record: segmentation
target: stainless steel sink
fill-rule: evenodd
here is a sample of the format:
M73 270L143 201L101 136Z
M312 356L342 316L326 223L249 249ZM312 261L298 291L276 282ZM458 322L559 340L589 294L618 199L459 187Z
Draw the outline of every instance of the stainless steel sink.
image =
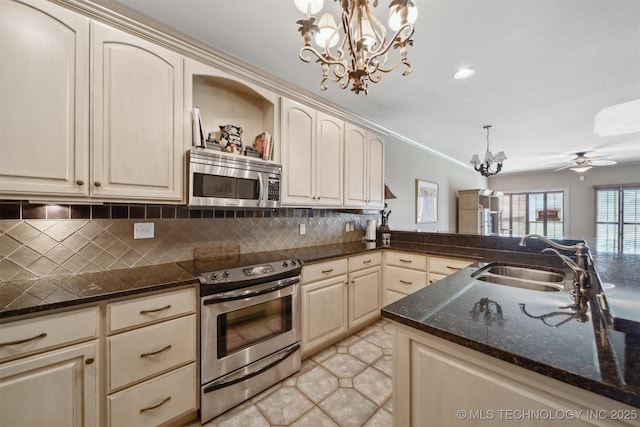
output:
M474 279L486 282L500 285L540 291L547 292L556 292L564 290L565 274L559 271L552 271L543 269L524 267L495 263L491 263L479 269L471 275Z
M564 274L551 271L529 268L501 265L495 265L485 270L489 273L497 275L510 277L527 280L556 283L562 283L565 279Z

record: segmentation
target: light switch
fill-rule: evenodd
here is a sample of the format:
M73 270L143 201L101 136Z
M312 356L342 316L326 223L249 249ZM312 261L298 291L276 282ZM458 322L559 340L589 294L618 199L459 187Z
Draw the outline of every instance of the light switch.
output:
M299 224L299 234L302 235L306 234L306 224Z
M154 223L134 223L134 239L147 239L154 238Z

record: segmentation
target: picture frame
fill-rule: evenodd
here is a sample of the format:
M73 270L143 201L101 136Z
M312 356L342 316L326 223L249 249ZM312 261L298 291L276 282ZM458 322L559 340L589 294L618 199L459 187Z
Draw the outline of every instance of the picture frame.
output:
M424 180L416 179L416 223L430 223L437 222L438 218L438 184Z

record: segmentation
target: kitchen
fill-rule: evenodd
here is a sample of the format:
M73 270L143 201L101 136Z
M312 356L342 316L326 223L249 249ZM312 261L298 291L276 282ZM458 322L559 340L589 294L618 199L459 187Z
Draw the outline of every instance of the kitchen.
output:
M159 156L155 160L174 166L173 180L152 170L145 170L146 176L133 176L136 169L146 169L135 163L109 164L107 155L103 160L95 156L110 143L95 117L112 112L95 107L91 130L94 134L91 169L92 182L100 182L101 186L77 185L75 178L86 171L90 162L78 162L89 156L89 150L77 152L78 172L72 178L71 186L81 188L71 199L53 195L55 190L49 190L50 200L67 201L58 205L37 203L47 198L32 196L42 190L42 182L20 188L24 201L19 203L8 198L2 204L3 257L0 263L3 283L46 278L52 281L64 275L92 275L97 287L97 273L146 266L148 275L153 266L193 259L193 249L231 244L240 246L241 254L351 243L361 244L367 219L379 219L379 203L371 210L334 208L329 205L312 206L302 209L284 207L276 210L224 209L187 209L181 201L184 150ZM499 188L500 175L487 180L472 169L454 162L443 162L443 157L410 144L398 136L386 134L384 144L384 180L398 198L387 201L391 210L390 222L391 230L454 231L456 224L456 195L458 190L469 188ZM245 112L254 110L256 94L260 95L269 111L266 115L256 114L259 130L245 130L250 138L267 129L276 139L287 140L276 124L285 118L278 108L278 96L251 78L247 81L223 71L228 69L228 63L207 55L207 64L192 63L184 72L202 76L209 73L215 77L208 87L222 93L226 88L220 81L245 81L251 95L226 94L230 98L245 104ZM595 168L584 175L586 181L579 182L573 171L560 171L570 189L570 205L578 200L572 186L579 185L588 201L591 196L591 185L637 182L637 164L604 168ZM439 207L438 223L416 224L414 214L414 181L417 177L439 183ZM21 303L33 305L35 298L55 304L73 297L72 291L45 283L30 292L17 294L23 297ZM160 128L151 140L166 141L168 135L176 141L190 141L190 128L183 131L183 119L190 113L190 107L177 119L177 124ZM133 223L153 223L154 239L133 239ZM78 135L88 134L88 112L80 107L76 123ZM106 40L113 35L96 25L94 40ZM153 144L145 142L135 156L149 156ZM578 237L591 235L590 229L571 230L569 235ZM146 189L140 190L129 184L129 178L144 182ZM569 205L570 227L580 220ZM523 181L531 181L530 175L542 178L549 172L537 172L523 177ZM89 81L102 76L86 73L78 75ZM28 108L44 108L35 116L46 117L46 106L36 105ZM39 169L48 163L46 157L33 162ZM93 18L100 18L104 12L97 8L91 11ZM86 105L88 101L80 92L78 106ZM115 276L112 291L124 278ZM185 105L195 105L186 100L191 91L185 89ZM32 144L45 144L46 134ZM108 172L122 180L110 182ZM226 65L221 72L210 64ZM116 200L113 204L99 204L101 200ZM287 164L284 150L278 159ZM144 35L148 28L137 29L138 35ZM116 151L125 149L124 145L111 146ZM210 128L230 121L209 123ZM430 164L429 172L425 172L421 164ZM14 166L2 163L5 172ZM89 299L92 290L82 290ZM119 110L126 110L126 105L117 104ZM133 90L130 86L113 90ZM190 55L205 55L200 50ZM18 157L14 164L24 165ZM469 155L478 149L469 148ZM22 171L13 175L33 173ZM354 231L344 231L352 226Z

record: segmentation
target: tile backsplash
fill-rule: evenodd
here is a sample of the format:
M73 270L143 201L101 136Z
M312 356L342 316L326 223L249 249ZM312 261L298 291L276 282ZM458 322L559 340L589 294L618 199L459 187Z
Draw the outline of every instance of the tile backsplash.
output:
M0 281L82 273L157 264L192 259L194 248L222 244L240 244L240 252L246 253L357 241L363 238L366 219L377 216L330 210L290 209L264 210L189 210L182 206L117 204L107 205L44 205L9 201L0 203ZM136 222L154 222L154 239L133 239L133 229ZM355 223L355 231L345 232L345 225L348 221ZM304 222L307 232L300 235L298 226Z

